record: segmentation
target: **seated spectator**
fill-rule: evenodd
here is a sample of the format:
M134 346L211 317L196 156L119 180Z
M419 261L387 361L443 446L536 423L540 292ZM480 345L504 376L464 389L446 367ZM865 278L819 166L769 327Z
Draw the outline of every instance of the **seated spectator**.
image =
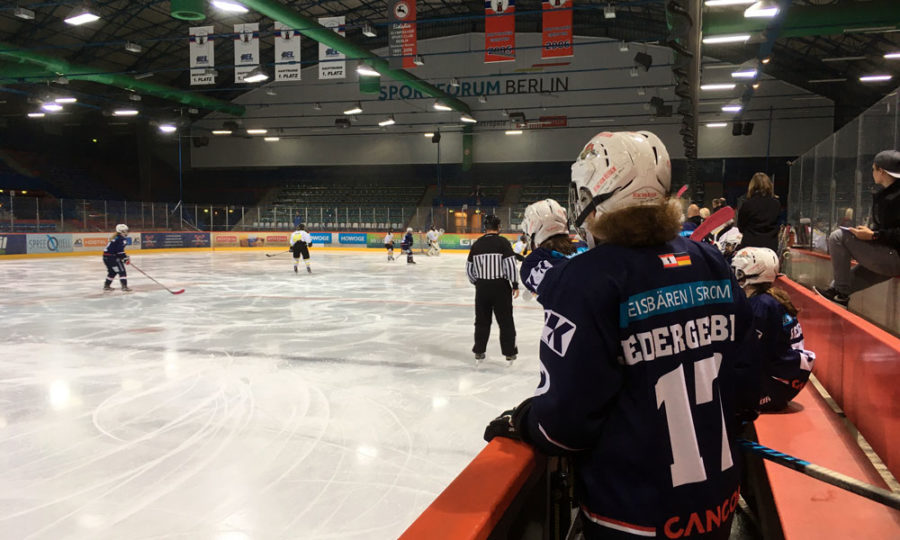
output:
M781 204L775 196L773 183L766 173L756 173L751 179L748 188L747 197L738 210L736 220L737 226L743 236L742 243L738 249L746 247L765 247L777 252L778 248L779 216L781 212Z
M874 195L872 206L872 226L840 227L829 236L828 243L833 270L833 281L827 290L814 289L821 295L831 301L847 307L850 295L900 274L900 181L900 152L886 149L875 156L872 171L873 179L882 189ZM855 259L858 264L851 269L851 259Z

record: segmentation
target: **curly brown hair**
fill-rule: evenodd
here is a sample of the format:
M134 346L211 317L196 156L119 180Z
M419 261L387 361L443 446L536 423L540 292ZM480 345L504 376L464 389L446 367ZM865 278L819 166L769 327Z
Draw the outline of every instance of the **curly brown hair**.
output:
M589 224L589 232L602 242L619 245L637 247L642 247L662 244L673 239L678 236L681 230L682 213L680 200L668 198L658 204L631 206L602 215Z

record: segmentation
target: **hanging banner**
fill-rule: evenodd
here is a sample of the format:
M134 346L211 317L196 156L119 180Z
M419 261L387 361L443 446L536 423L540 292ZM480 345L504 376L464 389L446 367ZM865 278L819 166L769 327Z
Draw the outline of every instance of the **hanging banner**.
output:
M485 2L485 63L515 61L515 0L490 0Z
M416 0L393 0L388 2L389 37L389 45L390 63L392 67L400 67L408 69L417 67L414 61L417 50Z
M260 62L259 55L259 23L234 24L234 52L235 74L235 83L243 83L245 78L254 68L258 67Z
M346 77L346 66L345 55L337 50L320 42L319 45L319 79L342 79ZM345 36L344 27L345 19L343 15L338 17L326 17L318 19L319 24L327 28L332 29L341 36Z
M301 80L301 50L300 33L281 22L275 21L274 25L275 33L275 81L297 80Z
M214 30L214 26L189 27L190 81L190 85L204 85L215 84L214 61L214 41L212 35Z
M573 33L572 26L573 0L543 0L542 5L543 10L542 33L542 59L565 57L573 57Z

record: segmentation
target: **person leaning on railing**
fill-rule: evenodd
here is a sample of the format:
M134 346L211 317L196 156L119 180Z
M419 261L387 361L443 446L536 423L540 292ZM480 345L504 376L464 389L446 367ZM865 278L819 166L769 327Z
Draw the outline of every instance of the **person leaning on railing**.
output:
M817 293L831 301L846 307L851 294L900 275L900 181L900 152L886 149L875 156L872 171L874 182L883 188L874 195L871 215L872 226L840 227L829 236L828 243L833 270L833 281L828 289L820 290L814 287ZM851 269L851 258L859 263Z

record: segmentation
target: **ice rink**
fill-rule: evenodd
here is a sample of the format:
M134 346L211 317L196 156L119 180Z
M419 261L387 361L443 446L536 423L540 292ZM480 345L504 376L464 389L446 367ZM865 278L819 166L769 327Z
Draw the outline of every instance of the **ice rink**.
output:
M168 287L187 291L175 297L129 268L129 284L135 292L100 292L106 271L99 256L0 261L0 310L3 322L0 385L0 538L21 540L35 538L255 540L277 538L389 539L396 538L483 447L482 433L487 421L531 394L538 382L537 352L543 315L536 301L515 300L519 359L509 368L500 352L495 322L485 362L476 368L472 356L474 289L464 276L465 255L446 252L438 258L416 257L418 265L386 261L382 251L341 253L312 249L312 275L293 273L288 254L266 259L263 252L132 253L133 262Z

